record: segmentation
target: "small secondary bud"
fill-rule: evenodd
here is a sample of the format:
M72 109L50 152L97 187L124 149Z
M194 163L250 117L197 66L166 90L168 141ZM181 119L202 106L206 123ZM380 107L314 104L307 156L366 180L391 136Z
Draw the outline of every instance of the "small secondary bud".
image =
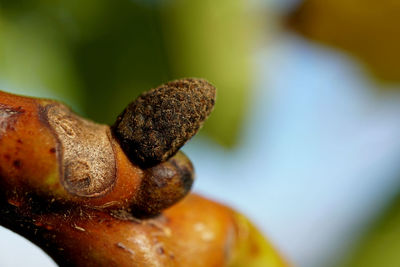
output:
M125 152L131 161L145 167L153 166L168 159L176 153L189 139L195 135L211 112L215 103L216 91L215 87L205 80L201 79L190 78L169 82L142 94L124 110L117 120L113 127L113 131Z
M194 172L192 164L188 158L181 152L178 152L177 154L166 161L153 167L145 169L145 178L142 183L138 195L132 208L132 211L135 216L144 217L148 217L159 214L163 210L171 206L176 203L188 194L194 181Z

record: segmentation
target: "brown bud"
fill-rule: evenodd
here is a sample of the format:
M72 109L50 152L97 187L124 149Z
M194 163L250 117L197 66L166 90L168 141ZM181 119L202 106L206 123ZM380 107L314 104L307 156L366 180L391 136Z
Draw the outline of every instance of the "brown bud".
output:
M144 167L153 166L161 162L165 161L176 153L189 139L195 135L211 112L214 106L216 93L215 87L205 80L190 78L170 82L142 94L124 110L117 120L113 127L114 134L120 142L122 147L130 160Z
M193 167L190 161L182 152L178 152L176 155L167 160L167 161L145 170L145 178L143 181L134 205L132 207L132 212L137 216L142 217L146 217L158 214L163 210L173 205L188 194L194 181L194 172Z

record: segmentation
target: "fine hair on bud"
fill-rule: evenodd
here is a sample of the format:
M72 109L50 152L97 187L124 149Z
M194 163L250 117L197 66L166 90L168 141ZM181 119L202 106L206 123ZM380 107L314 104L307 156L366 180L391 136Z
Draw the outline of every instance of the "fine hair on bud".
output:
M169 82L149 91L143 93L125 109L117 119L113 127L113 131L125 152L131 161L143 167L149 167L165 161L175 154L190 138L194 136L201 127L211 112L214 106L216 95L216 88L204 79L189 78Z

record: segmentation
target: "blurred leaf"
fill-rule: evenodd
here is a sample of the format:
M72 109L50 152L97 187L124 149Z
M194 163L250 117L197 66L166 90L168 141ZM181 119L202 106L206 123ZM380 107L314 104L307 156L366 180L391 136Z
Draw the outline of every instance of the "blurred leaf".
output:
M97 22L102 27L97 27L87 35L77 40L74 44L72 51L75 62L85 88L85 105L88 115L100 122L113 123L116 117L125 107L131 101L141 92L149 89L169 80L167 63L163 48L159 18L156 12L156 7L138 4L132 1L122 1L100 0L107 3L107 11L96 18ZM76 1L77 10L81 1ZM77 28L82 28L78 23ZM89 7L87 12L91 12Z
M43 20L35 16L13 16L9 17L5 16L0 11L0 84L6 88L0 88L16 93L55 98L69 103L76 107L79 106L79 86L67 48L59 38L58 33L47 27Z
M35 89L44 88L53 92L49 97L57 96L68 100L72 97L80 99L81 108L87 116L99 122L111 124L126 105L140 93L172 79L197 76L208 79L218 87L218 102L214 113L205 128L205 132L225 146L234 144L244 117L248 98L251 77L250 60L254 20L247 16L245 0L194 1L171 0L167 2L162 1L128 0L89 0L85 1L71 0L22 0L17 2L13 0L0 0L0 17L2 21L0 32L0 78L17 86L21 84Z
M178 0L172 0L162 8L164 37L174 78L192 76L206 78L217 86L217 103L214 111L205 127L205 132L214 138L221 144L231 146L236 142L248 103L251 86L252 72L250 60L254 36L252 34L256 26L255 20L246 13L247 2L243 0L194 0L190 1Z
M233 253L231 263L227 265L230 267L244 267L242 266L251 267L288 267L289 265L275 249L268 240L267 241L258 230L247 218L237 212L235 216L238 222L238 229L236 230L238 233L238 241Z
M348 51L366 63L368 67L376 77L382 80L393 82L400 82L400 53L397 52L400 45L400 1L386 0L351 0L305 0L288 18L289 24L292 28L309 38L327 44L335 46Z
M400 262L400 253L399 255L400 247L400 194L390 206L370 229L362 240L360 240L359 245L353 253L350 253L350 257L346 262L339 265L341 267L375 267L379 266L390 267L398 267Z
M86 1L70 0L62 0L56 1L48 0L34 1L24 0L18 5L13 1L2 0L0 5L3 13L14 19L30 20L34 19L37 23L29 28L18 28L17 33L22 36L34 36L36 40L23 40L24 47L15 46L15 50L22 56L29 50L38 57L35 62L44 62L43 58L53 59L58 57L56 53L65 55L68 62L51 62L36 66L36 70L46 74L41 76L34 75L40 83L44 80L53 78L53 71L65 69L70 63L76 75L79 86L83 111L91 118L97 121L112 124L119 113L123 110L127 103L131 101L141 92L168 80L167 69L156 6L149 5L128 0L115 1L111 0L90 0ZM48 86L54 91L58 91L62 88L70 86L68 90L74 90L75 86L71 85L72 78L68 81L58 80ZM15 64L25 64L24 59L14 53L8 55ZM31 46L35 41L40 42L45 45ZM8 77L9 73L3 73Z

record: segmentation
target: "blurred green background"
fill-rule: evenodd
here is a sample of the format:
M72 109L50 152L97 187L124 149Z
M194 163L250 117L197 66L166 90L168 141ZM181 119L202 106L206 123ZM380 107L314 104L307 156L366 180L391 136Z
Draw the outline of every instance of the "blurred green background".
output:
M304 110L308 104L301 101L303 94L324 71L314 62L335 62L327 54L349 66L356 65L357 73L350 73L353 79L365 81L358 94L371 96L374 100L398 98L400 75L400 2L387 0L353 0L285 0L252 0L85 0L0 0L0 88L14 93L58 99L73 107L78 113L99 122L111 124L126 105L142 92L167 81L184 77L204 77L218 87L217 105L214 112L202 131L205 140L223 151L216 156L223 160L237 152L250 161L244 187L257 181L256 177L267 180L264 170L254 170L268 158L252 158L260 150L269 151L276 139L251 151L243 149L250 123L259 124L269 119L269 112L256 112L255 106L275 105L273 94L280 94L273 83L279 75L280 81L291 82L294 89L286 86L288 92L283 98L288 107L297 102ZM255 218L264 231L273 236L283 254L297 266L384 266L400 266L400 254L396 253L400 245L400 188L397 177L400 173L398 166L398 156L383 161L395 162L390 167L396 177L390 185L391 193L381 189L380 198L366 194L371 203L382 203L372 217L363 217L363 213L342 216L357 217L361 222L354 235L343 234L340 239L345 251L332 247L332 253L318 257L312 255L319 243L315 240L306 257L302 246L306 247L310 239L296 240L300 245L291 246L290 238L274 233L274 228L263 221L265 214L271 214L278 219L280 215L280 203L285 203L286 193L296 181L288 179L285 185L273 187L272 191L280 196L275 204L276 210L262 210L263 204L258 204L258 209L252 213L252 203L238 207ZM290 50L281 47L289 44L297 46L294 57L300 57L294 71L282 67L282 57L291 57ZM334 195L333 189L325 185L315 189L313 180L298 180L305 200L312 190L324 190ZM253 130L255 137L250 141L260 145L268 137L269 126L262 130ZM306 93L316 96L316 102L331 98L322 94L327 79L321 82L320 88ZM301 138L301 133L281 130L275 136L288 136L289 140ZM303 228L296 226L297 221L288 220L278 225L301 232ZM334 82L338 89L330 91L331 95L347 93L339 90L344 82L340 76ZM394 129L400 122L385 115L376 122L389 121ZM333 212L328 208L317 215L329 222ZM287 152L297 164L303 159L296 154L296 147ZM340 112L342 106L335 106L331 111L341 118L348 116ZM375 137L376 147L371 146L365 154L373 154L382 137ZM324 118L319 121L321 128L329 128L331 120ZM258 102L263 94L259 91L276 92L264 98L272 101ZM200 185L201 192L213 192L209 184ZM339 129L348 133L358 121ZM320 224L313 238L324 232L324 225ZM293 123L301 123L294 112L284 116L293 116ZM395 133L389 143L397 144L400 139ZM243 184L230 193L233 200ZM309 54L309 50L324 50L315 56ZM400 117L400 113L394 108L390 116ZM308 224L306 211L297 216L304 216L304 224ZM355 157L346 163L358 162L363 159ZM316 135L314 144L325 137ZM356 96L349 101L356 108ZM194 147L194 159L201 149ZM225 170L233 164L234 159L225 165ZM327 159L328 164L335 165L334 159ZM271 62L267 67L262 67L265 60ZM206 154L218 153L209 149ZM353 193L361 189L355 185ZM311 113L318 114L319 110L315 109ZM378 173L374 181L381 179ZM249 190L248 195L256 194ZM244 161L240 158L238 166Z
M235 143L248 98L248 90L251 80L251 68L248 55L251 51L253 30L256 24L245 11L245 1L239 0L214 1L210 0L180 1L133 1L129 0L47 1L14 1L0 1L0 79L10 87L41 92L37 95L59 98L89 117L99 122L111 124L122 109L140 93L167 81L184 77L205 77L218 87L218 105L204 131L222 145L231 146Z

